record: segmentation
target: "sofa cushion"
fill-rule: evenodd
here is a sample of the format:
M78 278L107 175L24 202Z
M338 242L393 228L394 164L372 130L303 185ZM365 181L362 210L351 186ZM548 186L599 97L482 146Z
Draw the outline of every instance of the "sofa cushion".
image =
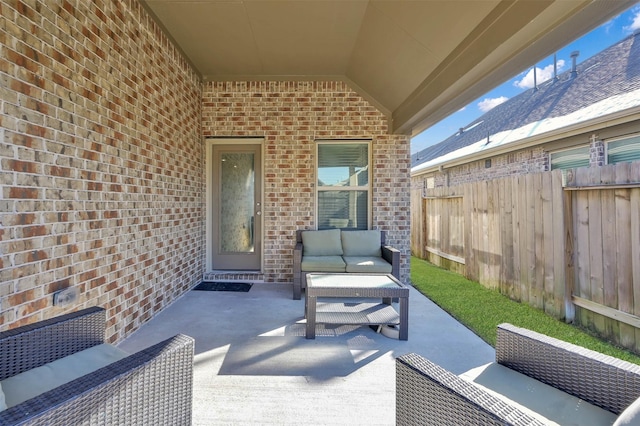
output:
M346 272L351 273L392 273L392 267L393 266L380 257L364 257L342 256L346 264Z
M548 385L496 363L492 363L464 372L460 377L478 385L499 398L517 407L523 411L541 420L545 425L570 425L583 426L612 424L616 419L616 415L612 413L553 387Z
M631 404L621 413L613 424L613 426L619 426L640 425L640 397Z
M340 256L343 254L343 250L340 237L340 229L329 229L331 230L309 231L302 231L303 252L303 256Z
M341 256L303 256L301 264L301 271L314 272L345 272L345 262Z
M366 230L364 231L345 231L341 232L342 247L344 252L344 256L353 256L368 257L372 256L377 257L381 257L381 235L379 230Z
M7 407L12 407L55 388L99 369L128 356L129 354L111 345L101 344L68 356L8 378L2 381L1 385L4 390Z

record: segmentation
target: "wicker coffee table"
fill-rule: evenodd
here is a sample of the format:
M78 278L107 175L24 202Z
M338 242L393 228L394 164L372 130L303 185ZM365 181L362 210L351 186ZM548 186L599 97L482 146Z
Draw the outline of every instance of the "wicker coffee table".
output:
M307 282L305 303L306 339L315 339L316 324L371 325L399 325L399 340L408 340L408 307L409 289L390 274L318 273L307 274ZM378 301L366 301L352 303L341 301L334 303L324 303L319 306L317 302L318 297L346 299L354 298L363 299L382 299ZM396 297L399 301L399 313L394 308L391 302Z

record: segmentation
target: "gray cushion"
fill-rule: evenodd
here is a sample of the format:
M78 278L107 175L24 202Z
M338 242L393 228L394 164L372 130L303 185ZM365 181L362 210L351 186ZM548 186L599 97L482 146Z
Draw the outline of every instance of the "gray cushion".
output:
M346 272L351 273L392 273L392 266L381 257L362 257L342 256L346 264Z
M345 262L341 256L303 256L301 264L301 271L312 272L345 272Z
M111 345L101 344L44 365L5 379L1 383L5 395L7 407L12 407L62 385L99 369L128 356L126 352Z
M367 230L365 231L344 231L341 233L342 247L344 251L344 256L374 256L381 257L381 235L379 230Z
M615 421L616 415L599 407L588 403L574 396L496 363L491 363L463 373L460 377L473 382L504 401L537 418L547 425L573 425L577 426L604 425L610 425Z
M622 412L616 420L613 426L636 426L640 425L640 398L638 398L628 407Z
M340 229L330 229L332 230L309 231L302 231L303 256L341 256L343 252L340 236Z
M7 407L5 400L4 392L2 391L1 382L0 385L0 411L2 411L6 409Z

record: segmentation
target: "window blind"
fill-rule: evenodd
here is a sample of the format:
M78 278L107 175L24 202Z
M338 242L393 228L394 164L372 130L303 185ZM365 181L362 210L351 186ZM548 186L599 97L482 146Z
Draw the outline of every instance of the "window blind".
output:
M584 167L588 167L590 163L590 157L589 146L554 152L550 154L551 170L575 168Z
M607 143L607 164L614 164L622 162L628 162L640 160L640 136L630 138Z

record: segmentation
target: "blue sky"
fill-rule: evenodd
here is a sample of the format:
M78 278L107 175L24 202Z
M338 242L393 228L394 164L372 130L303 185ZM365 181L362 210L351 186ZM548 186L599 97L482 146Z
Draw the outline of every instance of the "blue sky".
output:
M533 75L532 68L524 71L498 87L472 102L462 109L429 128L411 140L411 154L417 152L429 146L442 141L457 132L459 128L464 127L493 107L506 100L519 94L533 86ZM571 52L576 50L580 52L576 62L580 63L597 53L609 47L640 28L640 2L633 7L558 51L556 55L558 62L558 74L571 68ZM537 63L537 84L553 76L553 54L551 56Z

